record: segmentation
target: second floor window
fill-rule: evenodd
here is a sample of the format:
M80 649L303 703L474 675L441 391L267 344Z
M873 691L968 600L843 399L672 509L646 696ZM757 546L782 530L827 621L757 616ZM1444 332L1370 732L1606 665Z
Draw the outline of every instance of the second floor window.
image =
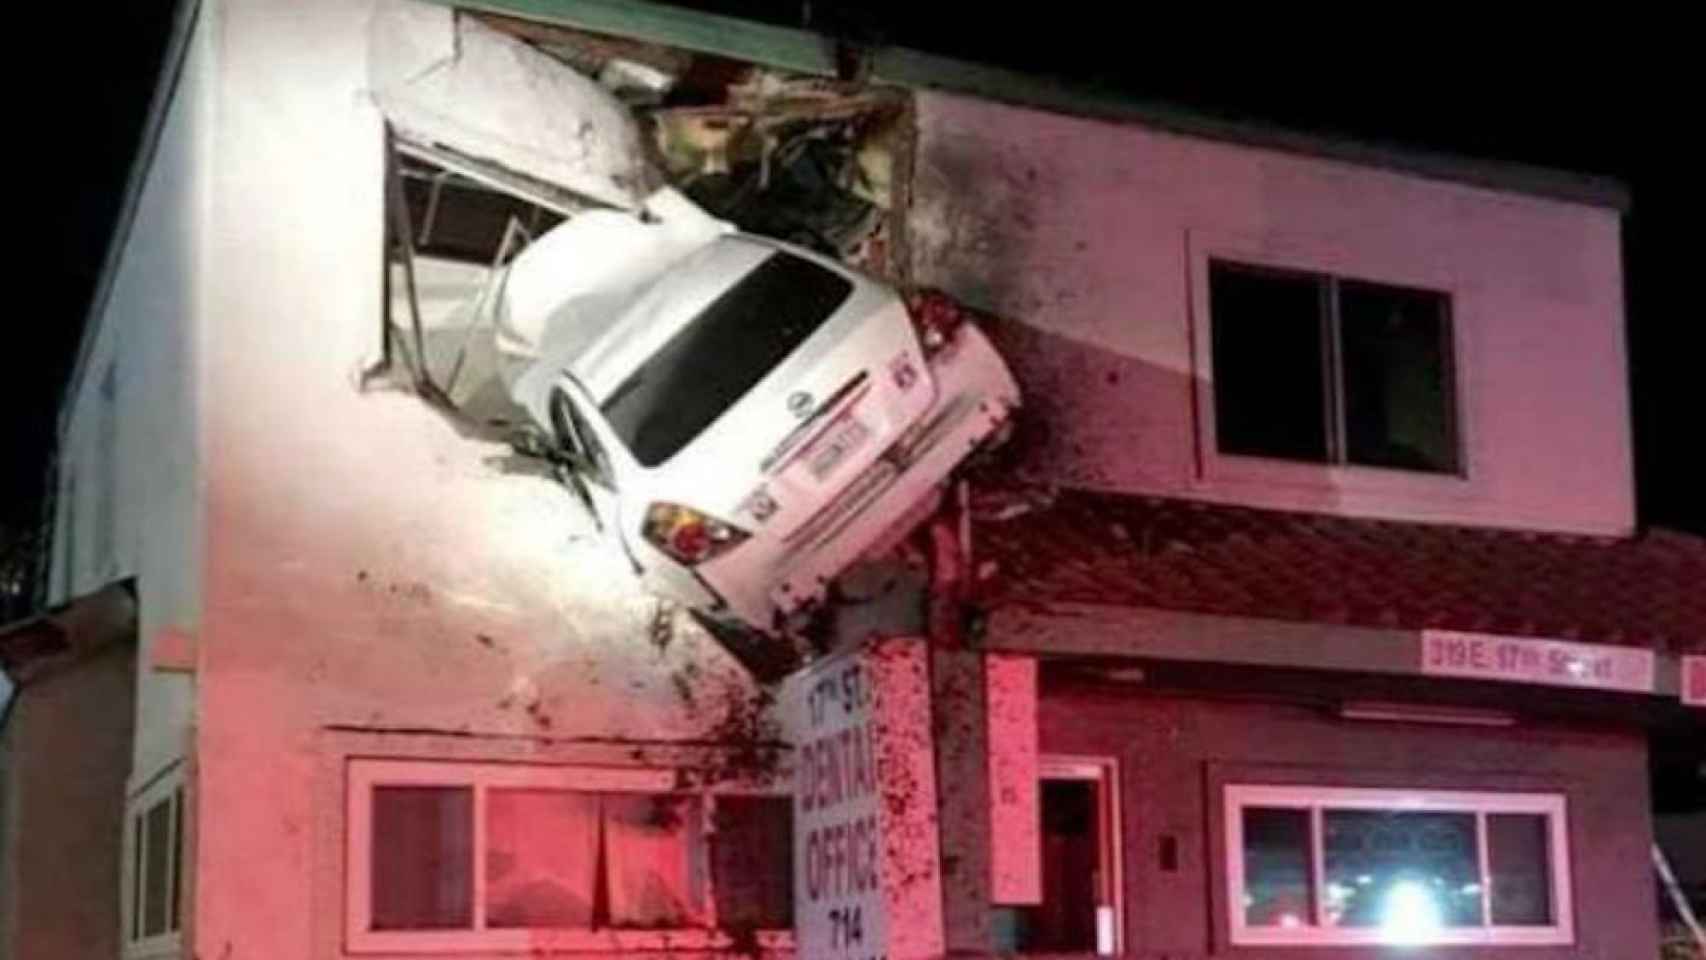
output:
M1220 453L1288 460L1445 473L1461 472L1452 359L1450 298L1445 293L1213 259L1208 266L1215 430Z

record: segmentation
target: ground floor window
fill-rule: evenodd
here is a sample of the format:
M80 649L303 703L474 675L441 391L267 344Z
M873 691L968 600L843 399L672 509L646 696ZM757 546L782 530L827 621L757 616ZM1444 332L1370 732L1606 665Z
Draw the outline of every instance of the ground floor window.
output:
M129 798L126 808L121 916L125 956L140 957L174 954L180 941L183 889L183 839L185 823L185 797L181 765L170 767Z
M787 796L678 788L675 770L379 760L351 760L349 767L347 940L352 951L393 951L709 947L738 935L775 940L792 925L791 804Z
M1116 853L1118 816L1113 761L1044 757L1039 766L1043 899L1037 906L996 908L994 935L998 952L1112 954L1118 950L1119 884Z
M1573 942L1565 800L1559 794L1458 792L1247 785L1225 787L1228 899L1232 942L1244 944L1386 943L1417 945L1471 943L1556 944Z

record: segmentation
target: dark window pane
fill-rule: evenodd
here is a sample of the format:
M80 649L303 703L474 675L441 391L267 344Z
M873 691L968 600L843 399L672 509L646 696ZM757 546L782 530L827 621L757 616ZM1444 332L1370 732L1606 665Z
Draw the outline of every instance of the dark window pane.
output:
M592 925L597 867L599 795L564 791L491 789L487 797L486 878L487 925L494 928L533 927L588 927Z
M1040 786L1042 839L1043 901L1038 907L999 908L994 918L998 949L1004 952L1096 953L1096 913L1101 900L1097 886L1102 868L1099 785L1093 780L1043 780Z
M373 790L371 873L371 928L377 930L469 928L472 923L472 845L473 793L468 787L422 787L382 786Z
M1394 941L1424 942L1442 928L1476 926L1482 923L1476 820L1472 813L1329 810L1323 814L1327 923L1343 927L1378 927Z
M142 937L152 937L167 933L169 872L170 868L172 812L170 798L150 807L145 816L144 837L143 918Z
M1310 816L1308 810L1249 807L1242 812L1244 872L1243 909L1247 926L1304 926L1313 924L1313 885L1310 868L1311 851Z
M1213 261L1210 266L1211 335L1217 445L1223 453L1323 462L1328 459L1323 344L1323 280L1315 275L1242 267Z
M535 237L562 221L562 216L509 195L482 186L460 175L448 174L428 163L407 156L399 158L403 174L403 193L417 255L490 265L498 252L505 230L513 217Z
M1488 814L1487 819L1492 921L1494 925L1550 925L1552 921L1551 886L1547 816L1540 814Z
M649 467L663 463L692 440L810 336L844 303L854 289L848 279L799 257L776 252L722 294L613 391L602 407L615 431L642 465Z
M786 797L724 797L717 798L712 853L713 886L719 925L729 930L790 929L793 923L792 828L792 801Z
M184 792L181 786L174 791L173 806L173 851L170 890L170 904L168 917L171 930L179 930L181 926L182 861L185 848L184 835Z
M143 826L143 817L138 814L133 816L132 826L133 848L131 903L131 919L130 940L140 939L143 908L142 892L144 883L143 868L145 836Z
M1340 284L1340 318L1347 461L1357 464L1445 472L1456 470L1457 462L1449 355L1448 300L1443 294L1346 280Z

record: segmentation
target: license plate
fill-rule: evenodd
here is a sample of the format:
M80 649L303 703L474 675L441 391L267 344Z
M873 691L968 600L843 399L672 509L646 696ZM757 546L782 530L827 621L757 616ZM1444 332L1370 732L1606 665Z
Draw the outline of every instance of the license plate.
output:
M824 436L814 443L807 457L808 468L814 478L821 481L831 473L854 451L860 447L869 436L869 429L856 418L846 417L832 427Z

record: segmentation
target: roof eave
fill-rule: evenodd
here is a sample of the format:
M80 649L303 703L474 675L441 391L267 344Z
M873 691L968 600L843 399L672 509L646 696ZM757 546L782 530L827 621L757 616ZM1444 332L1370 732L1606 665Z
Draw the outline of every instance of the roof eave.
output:
M1138 124L1173 133L1387 169L1419 177L1626 212L1632 200L1627 186L1616 179L1554 168L1481 159L1217 118L1174 105L1114 95L1067 83L901 47L883 47L871 51L871 78L876 82L969 95L994 101L1098 119ZM444 4L692 50L810 75L836 75L834 41L814 32L637 0L431 0Z

